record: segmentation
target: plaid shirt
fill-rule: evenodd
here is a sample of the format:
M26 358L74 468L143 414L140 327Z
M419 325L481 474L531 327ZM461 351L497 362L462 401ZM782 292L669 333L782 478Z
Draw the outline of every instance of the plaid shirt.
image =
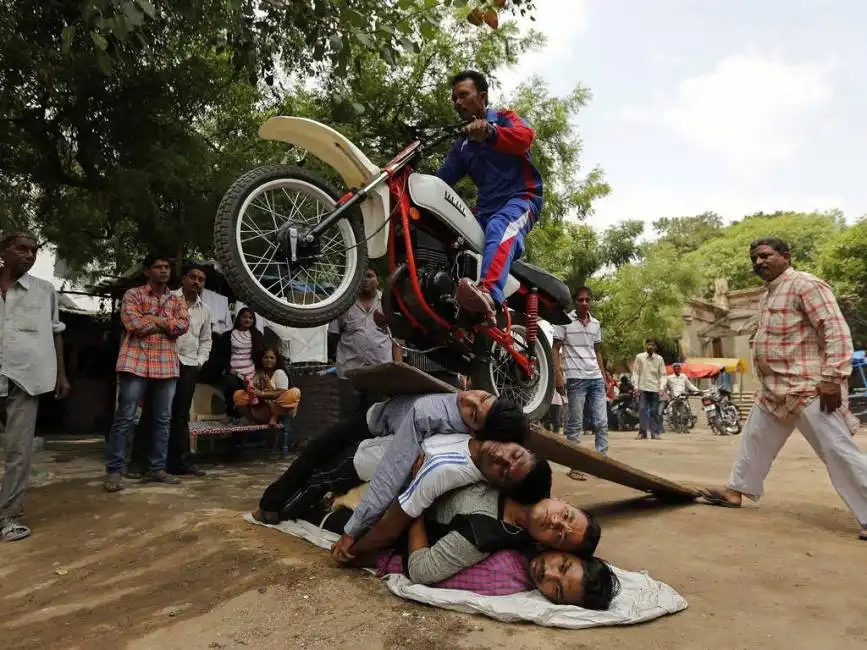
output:
M529 576L529 565L527 557L521 552L514 550L502 550L494 553L475 565L464 569L434 586L441 589L453 589L467 591L486 596L499 596L531 591L536 588ZM377 561L378 575L382 575L403 573L403 557L389 551L380 555Z
M124 372L146 378L157 379L176 378L179 374L179 363L176 339L187 331L189 324L189 313L184 299L169 291L161 295L156 295L148 284L129 290L125 293L121 309L121 320L126 330L121 346L116 368L117 372ZM159 331L152 322L152 318L167 319L169 332Z
M840 411L853 431L857 429L857 422L848 409L847 379L851 371L853 347L849 328L828 285L810 274L788 268L784 273L768 284L768 291L761 303L758 329L754 339L755 366L761 382L761 387L756 402L768 412L781 419L788 419L800 413L804 407L817 397L817 384L822 380L841 384L843 401Z

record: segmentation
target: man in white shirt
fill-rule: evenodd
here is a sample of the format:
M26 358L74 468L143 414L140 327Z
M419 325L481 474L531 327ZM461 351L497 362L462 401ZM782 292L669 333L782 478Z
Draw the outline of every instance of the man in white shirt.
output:
M645 339L645 352L638 354L635 359L632 371L632 380L639 397L640 408L639 412L640 428L637 439L646 439L648 431L653 439L661 439L661 420L659 410L661 398L664 394L668 378L664 361L657 352L656 342L652 339Z
M182 279L181 287L174 292L184 298L189 312L190 325L188 331L177 340L178 355L180 363L179 372L172 408L169 445L167 459L167 471L172 474L201 476L205 473L189 461L190 451L189 415L199 372L209 357L212 346L212 320L209 306L203 302L201 295L206 282L206 271L200 266L194 265L189 268Z
M65 326L60 320L56 291L51 283L29 275L38 253L38 242L33 235L26 233L5 233L0 240L0 256L4 264L0 268L0 380L0 393L6 401L6 418L4 452L4 473L0 490L0 540L13 541L28 537L32 532L21 520L24 497L28 482L40 395L53 392L56 399L65 398L71 389L65 371L62 336Z
M699 389L692 384L686 374L683 373L681 364L675 363L672 368L674 374L667 377L666 389L671 398L679 397L689 392L699 392Z
M570 315L572 322L567 325L554 327L553 357L557 390L566 392L568 400L568 412L565 433L567 439L578 442L582 432L585 404L590 408L591 421L595 434L595 448L599 453L606 454L608 449L608 433L607 410L604 364L601 348L601 323L589 313L593 295L588 287L581 287L574 293L575 311ZM574 478L581 478L580 473L574 471L569 474Z

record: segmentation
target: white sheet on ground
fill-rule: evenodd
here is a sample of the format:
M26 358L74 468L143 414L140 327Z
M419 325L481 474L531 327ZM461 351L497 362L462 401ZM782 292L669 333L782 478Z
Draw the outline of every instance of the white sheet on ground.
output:
M623 588L608 611L594 611L578 607L553 604L537 591L525 592L508 596L482 596L471 592L434 588L412 583L402 574L389 574L385 579L389 590L399 597L451 610L481 614L505 622L531 622L544 626L575 629L602 626L625 625L639 623L683 610L688 606L686 600L671 587L653 579L645 573L632 572L614 568ZM298 520L282 522L275 526L268 526L290 535L302 538L326 550L338 539L337 535L306 522ZM265 526L246 513L243 518L250 523Z

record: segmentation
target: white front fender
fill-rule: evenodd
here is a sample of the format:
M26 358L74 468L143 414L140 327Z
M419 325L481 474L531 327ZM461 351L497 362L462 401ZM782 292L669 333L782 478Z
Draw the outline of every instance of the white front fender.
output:
M259 136L264 139L287 142L310 152L338 173L349 188L361 188L381 171L364 153L339 132L321 123L305 118L280 116L269 119L260 127ZM387 253L389 228L383 225L390 212L390 197L388 187L384 184L374 189L361 205L369 258L379 258Z

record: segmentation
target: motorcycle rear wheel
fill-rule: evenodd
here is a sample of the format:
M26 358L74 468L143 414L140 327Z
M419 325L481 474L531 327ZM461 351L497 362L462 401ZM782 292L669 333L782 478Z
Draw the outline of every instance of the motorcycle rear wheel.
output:
M284 325L296 327L314 327L328 323L349 309L357 297L367 267L368 255L361 214L354 209L320 236L311 262L292 265L274 237L275 233L288 223L301 229L311 227L335 207L339 192L318 175L297 167L281 165L262 167L251 171L237 179L223 196L215 216L214 237L216 258L236 296L263 317Z
M516 362L506 350L492 342L489 362L477 361L473 364L472 381L473 388L487 391L495 395L512 399L522 406L525 414L532 423L541 420L549 409L554 390L554 381L553 358L550 344L540 329L535 345L535 351L537 362L537 376L532 382L523 383L518 378L523 374ZM519 349L526 350L526 327L522 324L515 324L513 319L512 334Z

